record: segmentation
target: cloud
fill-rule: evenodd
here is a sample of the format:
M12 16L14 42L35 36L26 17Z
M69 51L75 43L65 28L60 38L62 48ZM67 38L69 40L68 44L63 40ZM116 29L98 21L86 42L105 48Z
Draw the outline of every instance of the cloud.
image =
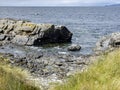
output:
M0 6L77 6L75 5L83 6L92 5L96 5L109 4L120 3L120 0L0 0Z

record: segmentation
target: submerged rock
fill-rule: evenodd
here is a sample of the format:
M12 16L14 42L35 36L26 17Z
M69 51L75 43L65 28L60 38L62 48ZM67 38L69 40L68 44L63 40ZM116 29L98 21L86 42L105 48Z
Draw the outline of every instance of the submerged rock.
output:
M81 48L81 46L76 44L74 44L68 47L68 51L79 51Z
M48 43L57 43L70 42L72 37L72 33L64 26L58 26L51 24L36 24L29 21L20 20L8 19L0 19L0 34L1 32L0 39L1 41L6 40L7 43L8 41L12 43L14 43L20 45L36 45L34 46ZM4 39L5 37L3 36L5 36L10 39L8 40Z

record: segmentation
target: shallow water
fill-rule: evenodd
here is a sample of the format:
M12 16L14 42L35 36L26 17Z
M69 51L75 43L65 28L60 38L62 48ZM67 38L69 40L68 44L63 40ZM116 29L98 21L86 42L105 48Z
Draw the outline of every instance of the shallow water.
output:
M36 23L50 23L59 25L63 25L67 26L69 30L73 33L72 43L81 45L82 47L81 51L75 52L72 54L89 54L93 53L92 50L94 46L95 48L95 44L100 37L111 33L120 31L120 7L114 7L110 6L112 7L0 7L0 18L11 18L22 19L26 19ZM71 44L60 44L62 45L58 45L51 47L43 47L43 50L48 50L46 51L56 53L67 51L67 46ZM69 52L67 53L71 53L73 52Z

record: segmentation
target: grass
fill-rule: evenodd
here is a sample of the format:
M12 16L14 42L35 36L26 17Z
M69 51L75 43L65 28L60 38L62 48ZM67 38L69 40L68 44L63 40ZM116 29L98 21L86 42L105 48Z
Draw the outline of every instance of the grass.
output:
M64 84L57 84L52 88L49 90L120 90L120 49L118 50L116 50L112 52L106 54L98 58L97 57L95 63L90 66L88 70L81 73L79 73L73 76L70 76L67 80L69 81L62 83Z
M39 88L35 87L33 83L32 82L28 82L28 80L26 80L26 78L28 74L28 72L21 69L17 67L14 67L9 64L8 60L0 56L0 90L39 90Z

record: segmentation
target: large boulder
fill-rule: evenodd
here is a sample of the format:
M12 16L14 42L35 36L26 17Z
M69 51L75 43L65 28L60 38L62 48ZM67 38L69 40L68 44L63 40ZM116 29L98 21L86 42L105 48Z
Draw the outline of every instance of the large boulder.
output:
M64 26L59 26L51 24L36 24L29 21L22 20L6 19L0 19L0 33L1 41L6 40L7 40L9 39L4 39L6 38L2 36L7 36L5 37L10 39L9 40L12 44L13 43L21 45L39 45L49 43L59 43L70 42L72 37L72 33Z
M112 48L120 47L120 33L119 32L117 33L113 33L109 35L103 37L96 43L96 47L95 50L98 51L104 51L109 49Z
M57 43L70 42L72 37L72 33L64 26L57 26L49 24L45 25L42 25L41 28L39 35L39 39L38 37L37 42L33 43L36 44L38 43L39 45L38 41L42 42L39 44L48 43Z

